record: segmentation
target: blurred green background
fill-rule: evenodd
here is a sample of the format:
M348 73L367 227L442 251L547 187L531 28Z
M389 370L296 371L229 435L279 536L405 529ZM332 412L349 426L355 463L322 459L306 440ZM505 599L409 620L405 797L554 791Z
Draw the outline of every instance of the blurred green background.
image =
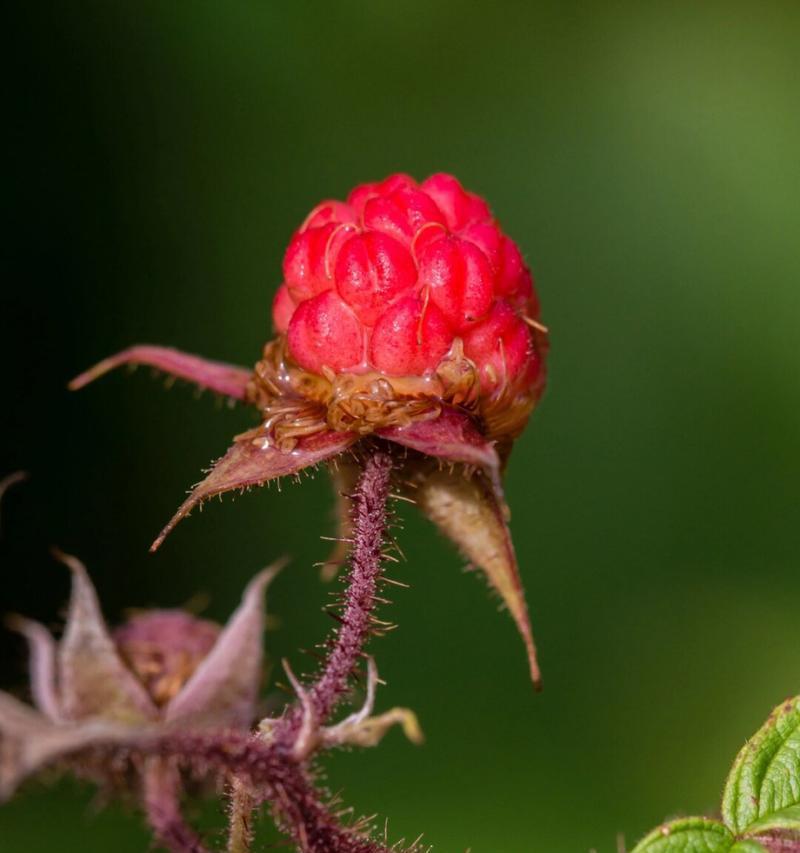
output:
M46 554L52 542L86 560L113 620L131 605L178 605L198 591L210 595L209 616L224 620L253 572L282 553L294 559L270 591L269 608L279 621L267 637L270 658L306 665L300 652L331 627L321 608L328 595L311 564L325 556L331 501L326 477L215 504L183 523L154 558L146 547L203 468L252 417L179 387L167 394L143 372L113 376L77 396L66 393L65 380L94 361L135 341L161 342L241 364L253 363L270 332L269 309L288 237L315 202L400 169L419 176L446 169L487 198L534 268L552 343L550 388L513 458L508 479L513 527L546 678L542 696L530 689L523 649L510 620L432 528L408 511L401 578L413 584L388 612L401 629L372 647L387 683L378 705L408 704L418 711L428 742L416 749L394 731L377 751L338 755L328 763L330 784L361 812L388 815L391 838L424 836L442 852L615 851L670 814L714 811L732 756L779 700L800 690L800 493L800 6L795 2L658 3L230 2L18 3L6 34L16 53L6 111L6 238L12 257L2 299L3 397L2 473L24 467L32 476L4 504L0 607L56 623L67 592L66 572ZM38 786L0 810L0 850L144 852L149 841L136 816L115 807L97 814L88 789ZM3 687L24 684L25 649L5 632L0 638Z

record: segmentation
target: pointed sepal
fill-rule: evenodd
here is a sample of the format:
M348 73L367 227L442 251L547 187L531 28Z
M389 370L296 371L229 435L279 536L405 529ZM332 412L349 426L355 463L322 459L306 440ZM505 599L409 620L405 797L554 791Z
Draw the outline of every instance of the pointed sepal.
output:
M177 695L170 701L165 712L166 722L183 724L248 727L254 719L263 666L263 638L265 617L264 594L267 586L285 563L281 562L261 571L247 586L241 604L231 617L209 653Z
M485 439L470 416L458 410L448 407L442 409L441 413L433 419L414 421L407 426L386 428L376 431L381 437L401 445L447 462L466 464L486 471L491 480L497 478L500 467L500 460L493 444Z
M93 717L128 723L138 723L156 717L156 709L144 687L127 667L120 656L103 618L95 590L82 563L73 556L56 554L72 571L72 589L65 632L58 650L58 678L61 700L61 711L66 719L77 720Z
M136 345L103 360L71 381L68 386L70 390L78 390L115 368L125 365L147 365L177 378L191 382L201 387L237 400L245 400L247 387L253 371L241 367L207 359L171 348L152 345Z
M0 691L0 802L6 800L26 777L59 758L100 742L118 742L127 738L127 727L102 720L94 720L72 724L55 724L39 712L20 702L9 694Z
M433 469L419 475L418 488L412 493L419 507L457 547L469 561L484 572L490 584L496 590L511 613L526 646L533 683L539 689L541 680L532 632L503 500L486 477L479 473L467 478L462 472Z
M7 618L8 627L20 634L26 639L29 649L29 666L32 698L37 708L51 720L58 721L62 715L56 680L56 644L54 638L44 626L37 622L20 616L12 615Z
M155 551L179 521L186 517L194 507L211 497L233 490L241 490L260 485L284 476L297 474L306 468L314 466L341 453L350 447L358 438L357 434L328 431L323 431L300 438L293 450L284 452L272 445L262 429L258 428L239 437L223 457L215 464L206 478L196 486L151 546L151 551Z

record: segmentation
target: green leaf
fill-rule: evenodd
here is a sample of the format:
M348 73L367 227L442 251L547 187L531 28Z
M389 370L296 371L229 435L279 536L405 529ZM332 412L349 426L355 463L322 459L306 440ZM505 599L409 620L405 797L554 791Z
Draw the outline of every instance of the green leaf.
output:
M729 830L720 822L703 818L682 818L660 826L640 841L631 853L734 853L755 853L745 848L740 847Z
M767 853L766 849L759 843L750 839L746 839L737 842L730 850L730 853Z
M800 736L800 697L795 697L776 708L762 727L740 752L727 779L722 804L723 819L728 827L737 834L748 833L776 828L800 830Z
M751 824L747 828L747 834L751 835L769 831L782 830L796 832L800 832L800 805L797 804L775 812L760 819Z

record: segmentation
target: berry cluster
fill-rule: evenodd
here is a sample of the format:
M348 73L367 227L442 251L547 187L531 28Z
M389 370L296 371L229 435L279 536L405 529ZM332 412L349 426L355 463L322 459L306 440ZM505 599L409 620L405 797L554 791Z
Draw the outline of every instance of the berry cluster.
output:
M326 368L337 373L378 372L387 376L423 376L432 373L460 338L464 355L478 367L482 393L491 393L513 384L516 390L525 391L541 378L542 358L528 324L538 318L538 306L530 273L516 244L500 230L484 200L469 192L452 176L437 173L420 184L400 173L381 182L360 185L351 192L346 202L325 201L312 210L289 244L283 263L284 280L273 303L273 319L277 332L287 335L289 355L301 367L318 375Z

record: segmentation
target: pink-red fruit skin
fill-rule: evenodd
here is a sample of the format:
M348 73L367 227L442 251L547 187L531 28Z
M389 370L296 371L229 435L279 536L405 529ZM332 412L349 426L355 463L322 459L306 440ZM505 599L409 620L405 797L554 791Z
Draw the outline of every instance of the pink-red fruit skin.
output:
M348 240L338 254L335 269L335 280L337 289L342 298L348 303L364 325L373 326L385 307L397 297L413 288L417 279L417 270L410 252L396 239L378 231L367 231Z
M336 292L328 290L308 300L301 302L292 317L288 327L288 340L290 352L300 365L313 372L321 373L324 366L338 372L358 367L362 361L364 334L362 325L352 310Z
M373 331L369 352L370 363L378 370L389 375L422 375L434 369L448 351L453 341L453 333L440 309L432 304L425 305L418 297L409 296L390 306L380 317Z
M502 232L483 199L467 191L451 175L435 174L420 184L408 175L395 174L380 182L359 185L344 202L326 200L314 208L290 242L284 261L284 281L273 302L273 326L279 334L287 334L289 357L301 368L318 374L324 367L336 373L374 371L389 376L425 376L435 371L459 338L469 359L475 361L482 391L495 392L511 386L523 393L539 379L542 356L525 322L535 321L539 311L530 273L515 242Z

